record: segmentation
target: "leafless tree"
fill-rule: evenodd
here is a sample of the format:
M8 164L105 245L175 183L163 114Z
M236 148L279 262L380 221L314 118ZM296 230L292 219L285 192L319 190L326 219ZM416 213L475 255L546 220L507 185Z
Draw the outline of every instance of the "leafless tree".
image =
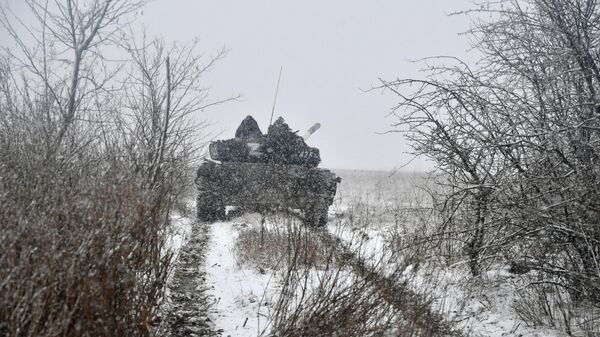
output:
M100 48L111 42L114 37L121 32L128 15L141 8L147 1L130 1L126 0L104 1L95 0L85 1L75 1L71 0L59 1L25 0L35 23L23 22L6 8L0 10L0 22L5 31L12 37L14 48L2 47L26 83L21 83L23 94L35 94L45 108L39 117L40 122L47 131L46 148L46 155L48 159L57 155L64 143L71 125L82 119L87 118L90 111L94 94L98 93L114 75L114 71L108 68ZM43 91L27 92L37 86ZM33 40L33 44L27 42Z
M473 274L477 275L482 261L506 258L526 264L526 269L539 269L545 276L542 282L558 283L570 290L574 297L600 303L600 270L598 262L600 251L600 200L598 155L600 150L600 97L597 92L600 88L598 42L600 38L600 9L596 0L509 0L483 2L477 9L461 13L473 17L474 28L469 32L480 59L472 65L450 58L427 59L428 78L382 81L382 87L392 90L402 100L392 113L398 118L398 128L411 140L416 154L430 157L450 188L443 189L439 210L443 212L446 225L461 215L459 226L451 229L441 226L441 232L463 243Z
M147 42L145 35L141 41L130 39L123 42L123 47L128 53L132 62L123 82L123 94L119 101L120 110L116 117L119 121L120 132L128 136L127 144L128 154L133 163L135 171L146 176L148 185L152 187L162 182L169 173L164 171L161 163L168 161L178 165L187 165L187 160L193 157L196 146L191 144L203 142L197 131L206 128L206 121L195 122L190 118L192 114L203 110L211 106L236 99L236 96L214 101L208 99L209 90L201 81L203 77L226 52L224 48L212 56L206 57L198 52L198 41L187 44L177 43L168 48L164 41L156 38ZM184 162L173 162L184 158Z
M0 212L0 245L0 335L23 336L137 336L152 335L163 293L170 257L165 245L169 214L186 183L190 163L201 139L204 122L193 122L192 113L227 100L210 101L201 77L225 54L222 50L213 57L199 56L197 43L168 47L159 39L136 39L130 24L131 17L148 1L114 0L62 1L25 0L34 22L25 22L5 7L0 7L0 25L12 38L12 42L0 47L0 200L3 206Z

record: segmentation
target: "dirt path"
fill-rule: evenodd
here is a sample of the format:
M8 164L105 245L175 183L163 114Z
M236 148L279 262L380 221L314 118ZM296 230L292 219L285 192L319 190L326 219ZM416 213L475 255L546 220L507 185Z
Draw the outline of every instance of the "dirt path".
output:
M202 223L193 223L189 240L181 249L175 266L174 273L169 283L168 310L165 316L165 328L169 337L222 336L221 331L216 329L209 317L210 308L213 301L208 294L209 289L206 284L206 272L204 267L207 245L210 234L210 224Z

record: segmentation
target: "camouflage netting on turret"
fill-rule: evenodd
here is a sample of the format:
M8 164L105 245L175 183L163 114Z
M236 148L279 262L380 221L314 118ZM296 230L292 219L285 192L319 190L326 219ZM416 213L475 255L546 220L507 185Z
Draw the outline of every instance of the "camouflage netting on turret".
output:
M283 118L279 117L273 125L269 126L267 134L262 134L256 122L251 116L247 116L236 131L236 138L232 139L214 142L210 146L210 152L212 160L218 160L224 162L240 162L267 163L289 165L299 165L309 167L316 167L321 162L320 157L319 150L309 146L305 143L304 139L291 130L285 122Z

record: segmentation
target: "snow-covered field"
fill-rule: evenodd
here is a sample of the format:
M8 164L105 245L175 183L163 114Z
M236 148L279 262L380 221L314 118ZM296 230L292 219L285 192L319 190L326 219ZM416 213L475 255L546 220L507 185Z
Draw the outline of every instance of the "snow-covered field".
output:
M270 268L243 260L245 255L236 253L236 245L242 232L261 227L260 216L245 216L231 221L210 224L210 236L203 265L197 266L206 272L205 280L212 305L209 314L216 331L225 336L256 336L267 335L272 327L275 304L282 293L282 278L285 274L285 268ZM516 288L523 286L525 282L521 277L509 274L504 266L498 266L477 279L471 279L464 264L457 264L443 268L439 266L422 266L413 273L410 266L405 272L412 273L409 284L416 292L435 297L432 310L441 314L445 319L473 336L490 336L557 337L566 335L550 328L528 326L519 319L513 307ZM335 203L330 209L328 231L368 261L381 261L385 258L389 266L393 266L395 261L390 261L391 237L399 225L406 225L406 219L399 219L397 214L413 214L397 210L416 210L423 197L423 192L410 186L416 181L423 181L423 176L418 174L388 176L385 172L344 171L337 173L344 178ZM175 252L184 244L192 222L190 218L176 217L173 235L169 244ZM317 275L314 287L319 286L319 270L313 266L312 276ZM266 249L267 259L278 258ZM418 226L418 218L416 216L414 225Z
M442 313L446 318L474 336L490 336L555 337L568 335L557 330L546 327L530 327L519 319L513 307L515 296L515 289L525 286L526 280L521 276L509 274L503 265L489 271L476 280L471 279L464 264L460 263L446 268L429 266L416 273L412 282L413 288L426 292L435 292L434 309ZM421 189L415 188L416 184L424 184L425 174L401 174L394 176L386 172L348 171L341 190L346 192L346 198L336 206L344 212L359 204L368 211L363 213L377 218L364 226L352 227L344 227L342 222L334 220L328 223L329 230L366 255L373 256L372 260L377 261L389 252L387 242L391 233L397 225L391 221L394 217L390 214L403 208L408 210L420 207L426 199ZM415 227L421 225L414 222Z

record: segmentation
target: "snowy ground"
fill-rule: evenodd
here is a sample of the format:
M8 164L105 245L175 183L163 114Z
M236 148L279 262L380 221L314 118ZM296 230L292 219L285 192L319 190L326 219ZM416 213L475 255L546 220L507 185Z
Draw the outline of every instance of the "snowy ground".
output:
M462 328L473 336L490 337L510 336L531 337L560 337L569 335L547 327L528 327L518 317L513 307L515 289L524 286L526 282L521 276L511 275L501 266L488 272L479 279L471 280L465 267L459 265L442 269L438 267L428 269L423 267L412 283L415 289L428 292L435 292L438 299L435 303L437 309L449 321L456 322ZM414 191L414 186L407 185L407 180L418 181L419 175L411 174L405 180L400 177L389 176L383 172L347 171L343 181L342 191L346 193L343 199L339 198L330 212L334 217L328 224L329 231L335 234L350 246L361 251L362 256L372 256L371 261L379 261L390 248L386 246L387 238L395 227L389 214L401 208L417 208L423 195ZM340 217L352 212L366 212L375 218L370 224L363 226L346 227ZM361 209L357 210L355 205L360 205Z
M466 269L458 266L442 270L424 269L416 275L412 284L416 290L436 293L436 309L449 321L455 322L466 331L471 332L473 336L490 337L510 336L533 337L559 337L568 335L546 328L534 328L525 326L518 318L512 306L514 298L514 288L524 283L521 276L512 275L501 269L490 271L477 280L470 280ZM345 227L338 221L334 220L329 222L328 227L329 231L339 237L348 245L372 261L380 261L385 258L386 246L386 227L377 227L351 228Z
M242 226L240 220L207 224L208 238L203 264L197 266L202 273L207 294L211 305L208 314L216 332L223 336L260 336L269 333L269 318L272 305L280 290L280 281L274 273L242 263L235 256L234 247ZM486 336L559 337L567 335L545 328L526 327L518 318L512 306L515 284L521 282L517 276L507 274L501 267L488 273L477 280L470 280L465 269L458 266L442 270L422 268L412 284L416 291L433 291L437 295L436 308L448 321L455 322L474 336ZM386 176L380 173L370 184L368 174L360 172L358 186L353 186L346 178L339 197L330 211L329 232L343 241L361 257L372 256L372 261L377 261L390 248L387 240L395 220L390 214L394 207L411 207L415 205L405 198L395 195L393 203L385 194L399 187L405 188L402 181L386 185ZM176 253L184 246L191 232L194 219L175 215L172 235L167 245ZM351 228L343 224L349 213L365 210L373 217L369 223Z
M474 336L488 337L514 336L529 337L559 337L567 335L551 329L542 327L535 328L526 326L518 317L512 306L514 302L514 289L525 284L520 276L515 276L500 268L488 272L477 279L469 278L467 269L458 267L435 271L435 286L428 287L425 273L432 273L432 269L419 273L420 284L414 284L416 288L423 287L436 292L438 299L435 303L439 311L450 321L457 322L458 326L469 332Z
M237 225L232 222L218 222L211 225L211 234L205 266L207 272L206 281L210 289L210 294L215 299L211 314L217 327L223 330L223 336L257 336L263 334L268 329L267 322L268 310L275 290L276 282L273 274L261 273L257 269L239 266L234 258L233 249L238 233Z
M211 302L211 308L208 314L214 325L214 330L225 336L264 336L269 330L269 311L279 289L278 280L274 272L262 272L255 268L239 265L234 255L234 247L240 228L237 222L219 222L210 224L208 245L204 264L197 267L205 271L206 288ZM438 274L439 282L436 286L439 293L438 309L451 321L455 321L475 336L487 336L558 337L567 335L548 329L532 329L519 322L511 306L512 300L510 284L505 281L511 276L501 272L490 272L477 284L471 284L468 292L465 288L465 278L461 269L450 269ZM365 257L384 248L383 232L380 228L374 229L349 230L338 227L333 219L328 229L339 237L363 251ZM170 245L176 250L184 244L190 232L192 218L178 218L177 223L178 227Z

